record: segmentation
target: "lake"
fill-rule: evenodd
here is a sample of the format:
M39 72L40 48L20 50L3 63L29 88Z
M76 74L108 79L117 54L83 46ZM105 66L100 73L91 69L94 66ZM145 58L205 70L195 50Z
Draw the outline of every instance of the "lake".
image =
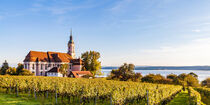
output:
M144 76L151 73L152 74L160 74L164 76L168 75L169 74L174 74L178 75L184 73L188 73L193 72L198 75L199 82L200 81L202 81L209 77L210 79L210 70L135 70L134 69L135 73L140 73ZM104 73L103 77L106 77L111 71L111 69L102 69L103 74Z

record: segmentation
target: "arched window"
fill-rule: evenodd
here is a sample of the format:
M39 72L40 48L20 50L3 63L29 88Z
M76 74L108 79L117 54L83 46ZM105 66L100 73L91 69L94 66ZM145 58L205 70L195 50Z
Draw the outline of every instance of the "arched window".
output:
M27 64L25 64L25 69L27 69Z
M47 64L45 64L45 70L47 70Z
M70 69L72 69L72 65L70 63L69 68Z
M43 64L41 64L41 70L43 70Z
M35 69L35 65L33 63L32 67L33 71Z

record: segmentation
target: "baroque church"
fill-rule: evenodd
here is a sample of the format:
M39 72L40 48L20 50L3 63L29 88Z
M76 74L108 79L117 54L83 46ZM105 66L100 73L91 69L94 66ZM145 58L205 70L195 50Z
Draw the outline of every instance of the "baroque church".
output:
M55 52L49 52L51 51L46 52L34 51L30 51L25 58L23 62L24 62L24 68L29 70L37 76L56 76L61 77L61 75L59 72L59 67L63 64L67 64L69 65L68 76L71 72L75 71L76 72L80 72L82 67L82 61L80 58L76 58L75 51L75 47L72 35L72 30L71 32L70 39L68 43L68 49L67 53Z

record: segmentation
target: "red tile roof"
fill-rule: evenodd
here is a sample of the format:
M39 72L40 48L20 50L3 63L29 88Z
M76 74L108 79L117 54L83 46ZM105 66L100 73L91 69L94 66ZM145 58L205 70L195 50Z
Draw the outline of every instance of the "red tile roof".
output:
M24 62L38 62L36 61L45 62L71 62L72 58L69 54L65 53L55 52L42 52L34 51L30 51L26 57L25 56Z
M84 75L91 75L93 74L89 71L71 71L71 73L70 73L69 77L72 77L70 75L73 75L75 78L79 78Z

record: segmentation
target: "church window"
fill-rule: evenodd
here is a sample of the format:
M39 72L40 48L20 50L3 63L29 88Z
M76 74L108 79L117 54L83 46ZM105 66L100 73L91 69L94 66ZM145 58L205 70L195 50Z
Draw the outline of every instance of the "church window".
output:
M43 64L41 64L41 70L43 70Z
M27 64L25 64L25 69L27 69Z
M69 68L70 70L72 67L70 63Z
M34 63L32 66L32 69L36 68L35 67Z
M47 70L47 64L45 64L45 70Z

